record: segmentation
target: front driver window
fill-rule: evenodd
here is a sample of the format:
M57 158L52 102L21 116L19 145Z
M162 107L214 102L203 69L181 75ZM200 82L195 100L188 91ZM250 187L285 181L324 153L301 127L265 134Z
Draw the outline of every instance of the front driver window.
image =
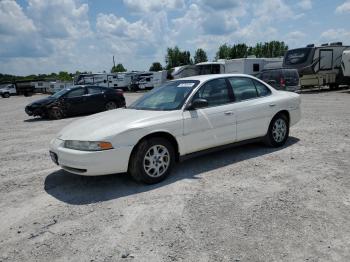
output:
M67 98L70 98L82 96L85 94L85 89L83 88L77 88L75 89L74 89L67 94Z
M97 94L103 93L102 92L102 91L100 87L88 87L88 93L92 95Z
M211 81L210 81L203 85L193 98L193 100L198 98L202 99L206 99L208 102L208 106L216 106L226 104L232 102L230 97L229 94L227 85L225 79L216 79Z

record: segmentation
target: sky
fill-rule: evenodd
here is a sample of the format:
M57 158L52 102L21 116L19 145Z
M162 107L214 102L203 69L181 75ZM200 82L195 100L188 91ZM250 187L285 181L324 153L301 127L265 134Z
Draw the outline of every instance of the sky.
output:
M121 63L129 70L147 70L153 62L159 61L164 66L167 47L179 46L181 50L190 50L192 55L197 48L202 48L207 52L209 60L213 60L218 47L222 44L246 43L253 46L258 42L277 40L286 42L289 48L301 47L311 43L319 44L340 41L350 46L350 0L17 0L0 0L0 73L24 75L65 71L72 72L81 71L96 72L109 71L114 63L111 57L115 56L116 63Z

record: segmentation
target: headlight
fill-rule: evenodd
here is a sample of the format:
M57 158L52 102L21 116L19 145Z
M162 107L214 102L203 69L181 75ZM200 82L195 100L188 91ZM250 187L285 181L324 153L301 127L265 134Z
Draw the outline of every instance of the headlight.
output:
M112 149L114 148L110 142L98 141L82 141L70 140L66 140L64 143L64 147L67 148L76 150L87 151L98 151Z

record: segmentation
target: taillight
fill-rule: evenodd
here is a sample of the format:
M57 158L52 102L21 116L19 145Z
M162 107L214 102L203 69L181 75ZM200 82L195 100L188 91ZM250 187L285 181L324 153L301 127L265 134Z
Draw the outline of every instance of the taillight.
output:
M119 95L123 95L123 90L121 89L116 89L116 93Z
M282 78L280 80L280 85L281 87L285 87L285 80L286 79Z

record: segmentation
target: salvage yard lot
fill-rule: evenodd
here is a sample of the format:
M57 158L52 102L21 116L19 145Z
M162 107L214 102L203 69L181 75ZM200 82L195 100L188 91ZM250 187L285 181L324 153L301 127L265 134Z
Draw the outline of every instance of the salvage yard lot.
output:
M290 132L291 137L283 148L273 149L257 144L242 146L185 161L176 166L172 175L165 182L150 186L136 183L126 175L117 175L97 177L83 177L69 174L61 170L50 161L48 153L48 143L61 128L80 117L53 121L32 119L25 115L23 106L40 97L14 97L0 100L0 261L194 261L350 261L350 90L302 93L302 119ZM126 94L127 104L136 99L140 94Z

